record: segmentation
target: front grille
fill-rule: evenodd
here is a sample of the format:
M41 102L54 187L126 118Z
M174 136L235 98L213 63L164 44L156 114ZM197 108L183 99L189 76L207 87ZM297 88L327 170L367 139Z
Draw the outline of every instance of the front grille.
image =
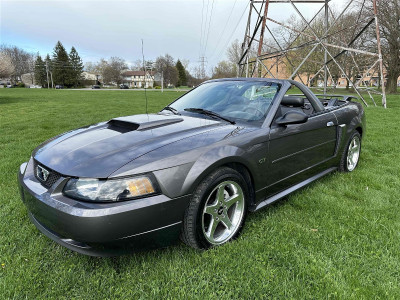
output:
M34 161L34 174L36 178L44 187L49 188L63 176L57 172L50 169L49 168L37 163L38 162ZM41 167L46 169L49 173L47 178L45 181L37 175L37 169L39 164Z

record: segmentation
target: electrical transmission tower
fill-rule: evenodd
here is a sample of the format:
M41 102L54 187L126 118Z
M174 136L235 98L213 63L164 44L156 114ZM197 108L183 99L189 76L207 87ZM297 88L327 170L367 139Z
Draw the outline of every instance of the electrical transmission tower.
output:
M349 0L342 11L336 17L330 7L333 0L250 0L250 6L248 19L242 47L241 57L238 63L240 77L264 77L296 79L309 86L313 85L322 76L324 94L326 94L328 86L336 88L339 76L332 74L334 69L340 77L347 79L348 85L353 87L355 91L367 107L368 105L360 91L366 91L375 105L373 94L379 94L382 98L382 105L386 108L386 98L379 26L377 7L377 0L373 0L373 6L369 8L367 0ZM272 8L284 9L287 15L291 14L288 8L292 10L301 20L301 26L292 26L268 17ZM299 8L299 3L315 4L321 6L317 13L308 21ZM306 80L304 76L304 68L308 62L318 66ZM381 87L380 91L368 85L367 78L376 80ZM323 28L315 28L314 23L323 14ZM357 75L351 76L346 71L346 67L351 64ZM375 38L366 37L367 31L374 26ZM353 16L352 23L344 23L348 11ZM286 40L281 32L286 32L292 39ZM368 40L368 47L363 46L362 40ZM323 58L316 56L323 53Z
M205 65L207 62L206 58L203 56L199 58L200 68L200 74L199 74L201 79L204 79L206 77L205 70Z

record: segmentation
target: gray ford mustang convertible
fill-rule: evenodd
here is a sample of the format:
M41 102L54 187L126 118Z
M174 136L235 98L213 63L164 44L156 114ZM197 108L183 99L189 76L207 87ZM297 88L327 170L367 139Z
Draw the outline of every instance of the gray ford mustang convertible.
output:
M289 80L235 78L208 81L182 96L158 113L127 116L71 131L50 139L35 149L29 162L21 164L19 172L19 184L22 198L28 209L31 220L42 233L65 247L87 255L113 255L128 249L165 246L180 237L189 246L201 249L223 244L237 237L242 229L248 211L256 211L298 189L335 170L350 172L356 168L360 154L362 138L365 132L365 116L362 106L347 96L315 95L303 84ZM292 87L297 88L301 94L287 95Z

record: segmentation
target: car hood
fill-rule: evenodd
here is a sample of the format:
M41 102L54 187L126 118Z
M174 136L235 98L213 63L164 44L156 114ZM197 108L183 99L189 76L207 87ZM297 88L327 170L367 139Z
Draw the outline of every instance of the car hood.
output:
M227 123L208 119L177 115L148 114L123 117L114 119L107 122L71 131L50 140L36 148L33 154L35 160L53 170L68 176L106 178L116 170L135 159L164 146L201 134L226 127L227 131L231 131L237 127ZM180 149L178 148L173 151L179 153ZM214 138L209 142L215 142Z

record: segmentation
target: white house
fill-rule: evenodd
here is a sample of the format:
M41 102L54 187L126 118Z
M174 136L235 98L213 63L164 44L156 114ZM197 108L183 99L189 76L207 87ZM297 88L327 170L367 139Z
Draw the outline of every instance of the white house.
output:
M122 73L123 79L124 84L128 85L129 87L140 88L153 88L154 84L154 72L148 71L126 71Z

